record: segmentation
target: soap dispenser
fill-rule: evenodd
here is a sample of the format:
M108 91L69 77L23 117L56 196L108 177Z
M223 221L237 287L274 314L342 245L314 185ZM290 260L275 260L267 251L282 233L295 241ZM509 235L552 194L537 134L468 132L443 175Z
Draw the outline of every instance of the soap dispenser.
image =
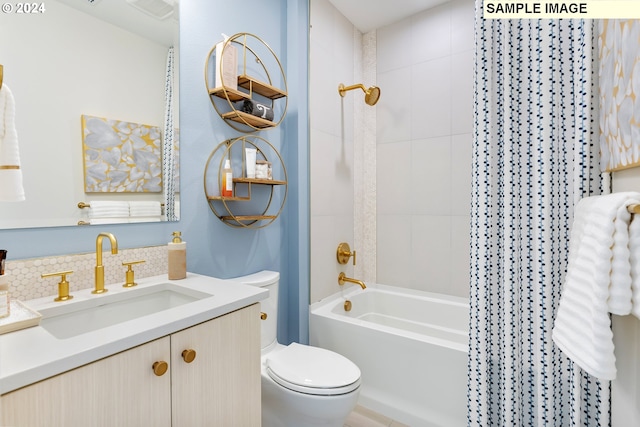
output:
M186 242L183 242L181 238L181 232L177 231L172 233L174 239L168 245L168 280L177 280L186 278Z

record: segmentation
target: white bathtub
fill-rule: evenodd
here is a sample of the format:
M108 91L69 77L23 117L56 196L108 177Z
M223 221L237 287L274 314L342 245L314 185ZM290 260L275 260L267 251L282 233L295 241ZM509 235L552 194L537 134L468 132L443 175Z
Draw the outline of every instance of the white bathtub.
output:
M389 286L373 284L363 290L355 287L349 291L340 292L310 306L310 344L336 351L356 363L362 371L362 383L359 404L413 427L424 426L458 427L466 425L468 316L469 308L468 299ZM344 300L352 301L351 312L344 311Z

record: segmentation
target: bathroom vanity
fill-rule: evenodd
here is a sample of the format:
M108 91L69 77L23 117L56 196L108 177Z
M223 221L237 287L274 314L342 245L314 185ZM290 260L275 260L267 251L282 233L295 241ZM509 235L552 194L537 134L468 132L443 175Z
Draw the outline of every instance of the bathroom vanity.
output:
M158 285L184 287L185 293L194 292L202 298L95 330L84 328L61 336L44 313L41 325L0 336L0 425L63 426L99 425L137 426L260 425L260 316L259 301L267 297L267 293L258 288L190 273L185 281L167 281L166 276L141 279L139 286L142 291ZM76 304L93 304L98 297L87 292L76 296ZM42 300L29 302L34 309L47 313L53 303ZM108 286L114 300L118 300L117 294L127 295L120 285ZM53 317L60 314L61 306L53 305Z

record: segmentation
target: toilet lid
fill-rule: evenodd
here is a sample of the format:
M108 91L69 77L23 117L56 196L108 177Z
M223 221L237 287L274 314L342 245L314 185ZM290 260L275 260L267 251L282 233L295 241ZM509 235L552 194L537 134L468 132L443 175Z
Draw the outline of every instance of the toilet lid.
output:
M314 395L335 395L348 393L359 387L360 381L360 370L355 364L345 357L332 351L316 347L294 343L266 358L266 366L269 376L279 384L292 390Z

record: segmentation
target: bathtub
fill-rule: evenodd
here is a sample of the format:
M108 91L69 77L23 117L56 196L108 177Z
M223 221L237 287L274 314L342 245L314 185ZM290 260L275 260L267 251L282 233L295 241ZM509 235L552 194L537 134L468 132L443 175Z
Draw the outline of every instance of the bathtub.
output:
M377 284L371 284L364 291L357 287L337 293L310 306L310 344L335 351L345 356L358 365L362 373L362 382L359 404L410 426L434 426L453 427L466 425L467 389L468 299ZM345 300L351 301L351 311L344 311Z

